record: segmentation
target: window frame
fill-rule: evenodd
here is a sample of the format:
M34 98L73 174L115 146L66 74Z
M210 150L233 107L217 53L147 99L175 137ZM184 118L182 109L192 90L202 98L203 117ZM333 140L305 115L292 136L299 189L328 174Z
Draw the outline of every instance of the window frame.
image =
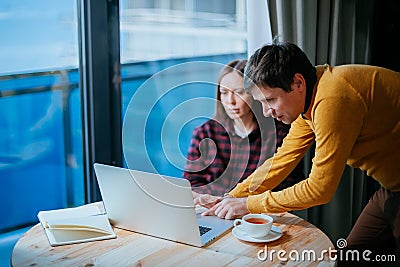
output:
M119 0L78 0L79 61L81 97L82 101L82 125L83 147L83 167L85 183L85 202L89 203L101 200L101 197L92 165L96 162L118 166L122 166L122 149L121 94L120 32L119 11Z

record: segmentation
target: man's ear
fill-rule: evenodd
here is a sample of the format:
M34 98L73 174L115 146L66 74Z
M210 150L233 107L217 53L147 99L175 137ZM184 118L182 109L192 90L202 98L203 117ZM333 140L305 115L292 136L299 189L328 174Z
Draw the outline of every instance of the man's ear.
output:
M293 83L295 87L296 90L299 90L299 92L303 92L301 91L306 90L306 82L302 74L298 73L295 73L293 79Z

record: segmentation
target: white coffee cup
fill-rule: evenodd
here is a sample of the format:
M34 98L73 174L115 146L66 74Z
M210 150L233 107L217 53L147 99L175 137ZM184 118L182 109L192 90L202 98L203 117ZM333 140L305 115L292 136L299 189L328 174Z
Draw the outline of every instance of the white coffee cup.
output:
M273 222L273 218L272 217L265 214L247 214L240 219L236 219L234 222L234 227L239 227L237 228L245 232L250 236L254 238L258 238L266 236L268 234L272 227Z

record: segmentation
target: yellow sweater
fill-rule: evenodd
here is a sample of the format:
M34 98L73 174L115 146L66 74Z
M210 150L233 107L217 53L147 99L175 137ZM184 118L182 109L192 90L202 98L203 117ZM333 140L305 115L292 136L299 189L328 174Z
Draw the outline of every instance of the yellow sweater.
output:
M393 191L400 191L400 73L382 68L364 65L346 65L334 67L326 65L317 67L318 80L314 88L313 97L309 108L304 117L300 116L293 122L289 133L273 158L269 159L244 181L236 186L229 194L238 197L248 197L247 206L250 212L280 212L305 208L329 202L335 192L346 164L364 170L384 187ZM308 178L291 187L279 192L269 191L285 178L302 158L308 149L315 141L316 147L311 172Z

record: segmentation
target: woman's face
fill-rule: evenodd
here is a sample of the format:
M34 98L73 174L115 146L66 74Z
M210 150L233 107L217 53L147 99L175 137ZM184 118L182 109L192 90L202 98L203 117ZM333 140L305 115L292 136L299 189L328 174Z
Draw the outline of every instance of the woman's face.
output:
M243 77L239 75L235 70L225 75L221 80L219 89L220 93L221 101L226 112L228 116L232 119L241 119L252 118L251 108L253 101L252 96L244 91Z

